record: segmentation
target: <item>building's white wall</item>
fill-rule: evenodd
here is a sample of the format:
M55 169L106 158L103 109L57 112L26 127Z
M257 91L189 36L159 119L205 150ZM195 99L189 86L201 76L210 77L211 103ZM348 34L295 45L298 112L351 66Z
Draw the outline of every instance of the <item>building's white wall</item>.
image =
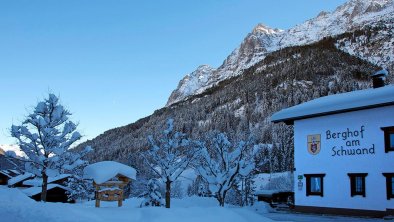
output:
M343 208L355 209L378 210L383 211L387 208L394 209L394 199L387 200L385 178L381 172L394 172L394 152L385 153L384 146L384 132L379 128L387 126L394 126L394 106L388 106L377 108L351 112L319 117L295 121L294 126L295 135L294 139L295 151L295 204L302 206L309 206ZM332 148L342 146L347 150L346 141L353 139L343 140L342 138L336 139L327 139L327 130L334 132L345 132L348 127L351 131L360 130L361 126L366 127L362 137L352 138L359 141L361 145L353 148L370 148L374 143L375 147L375 154L369 154L349 156L333 156ZM306 196L306 181L304 176L302 190L299 190L298 183L298 175L310 174L325 173L324 182L324 196ZM368 173L366 180L366 197L358 196L350 197L350 180L347 173ZM307 149L307 136L312 134L321 134L321 150L319 154L315 155L310 154Z

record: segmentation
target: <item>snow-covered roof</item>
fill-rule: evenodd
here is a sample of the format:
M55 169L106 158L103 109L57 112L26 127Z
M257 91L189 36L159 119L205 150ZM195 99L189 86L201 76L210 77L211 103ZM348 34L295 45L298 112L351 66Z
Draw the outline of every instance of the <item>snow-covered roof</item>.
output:
M55 177L48 177L48 183L50 183L60 180L70 177L71 177L71 174L61 174Z
M33 187L29 188L21 190L24 193L29 196L33 196L42 192L42 187ZM64 190L69 190L69 188L62 186L58 184L48 184L47 187L47 191L48 191L54 188L58 187Z
M32 179L23 181L23 185L30 186L41 186L42 184L42 178L36 178Z
M319 98L282 110L272 115L271 120L273 123L281 122L291 123L296 120L339 113L359 110L379 107L383 106L394 105L394 85L390 85L378 88L373 88L345 93L332 95Z
M24 173L26 174L19 175L10 179L9 181L8 179L8 185L10 186L15 185L15 184L24 180L26 180L30 178L34 177L34 174L28 173Z
M7 174L11 177L15 177L22 174L22 173L17 170L12 169L9 169L5 170L0 171Z
M15 169L19 168L17 164L9 158L7 156L0 154L0 169L4 170ZM14 174L13 176L15 176Z
M84 178L87 179L92 179L98 184L104 183L105 182L111 179L119 174L134 180L136 179L136 171L135 169L131 167L117 162L111 161L102 161L104 162L99 162L89 165L88 166L84 168Z
M384 69L381 70L376 72L371 75L371 77L376 76L388 76L388 71Z
M21 174L18 170L10 169L9 171L13 173L18 175Z
M32 186L41 186L42 184L42 178L37 178L39 177L32 179L24 181L23 180L23 185ZM63 179L67 178L71 176L71 174L61 174L55 177L48 177L48 183L52 183L57 181Z
M10 176L8 171L6 170L0 170L0 173L8 177L9 178L13 177L11 176Z
M290 190L259 190L254 192L255 195L264 196L270 197L271 196L274 194L284 192L293 192Z

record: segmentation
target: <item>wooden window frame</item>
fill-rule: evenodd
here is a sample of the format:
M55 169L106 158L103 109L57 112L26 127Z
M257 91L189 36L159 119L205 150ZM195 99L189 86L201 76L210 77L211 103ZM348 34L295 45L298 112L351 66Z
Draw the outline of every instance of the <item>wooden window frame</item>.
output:
M306 196L319 196L323 197L324 195L324 178L326 174L304 174L304 175L306 179ZM321 192L312 192L311 189L311 178L314 177L319 177L321 181Z
M365 197L366 195L366 186L365 179L368 174L369 173L348 173L348 174L350 181L350 185L351 197L357 196L361 196ZM362 188L363 188L361 192L357 192L356 189L356 177L361 177L362 179Z
M394 152L394 147L391 147L390 134L394 134L394 126L390 126L388 127L381 127L381 130L385 131L384 132L385 149L386 154L387 153L390 152Z
M394 178L394 173L382 173L386 178L386 188L387 196L387 200L394 199L394 196L392 188L392 178Z

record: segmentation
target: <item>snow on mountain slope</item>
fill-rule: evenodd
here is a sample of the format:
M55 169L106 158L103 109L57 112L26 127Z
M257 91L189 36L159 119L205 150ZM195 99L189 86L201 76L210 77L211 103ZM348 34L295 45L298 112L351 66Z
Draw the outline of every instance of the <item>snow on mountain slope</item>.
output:
M235 76L241 73L242 70L250 67L261 60L261 59L266 53L271 52L277 49L276 44L278 38L284 30L276 29L272 29L262 24L258 24L246 37L238 48L233 51L226 59L215 74L215 80L220 81L229 77Z
M325 12L321 12L318 16L292 28L285 32L281 39L279 41L279 47L283 47L308 44L319 40L328 36L333 36L347 32L351 32L364 26L382 20L387 19L387 16L393 16L393 0L352 0L338 7L337 7L335 11L331 13Z
M268 53L272 52L285 47L310 44L329 36L333 36L348 32L352 32L366 27L376 25L377 23L390 24L394 17L394 5L393 0L351 0L338 7L332 12L322 12L316 17L285 31L277 29L273 29L261 24L257 25L246 37L238 48L237 48L229 55L218 69L214 69L209 66L209 71L203 72L203 81L196 81L197 74L201 73L201 67L181 80L177 89L173 91L167 103L167 106L186 99L188 96L201 93L221 81L234 76L241 74L243 70L248 68L265 58ZM370 53L368 44L362 44L352 41L345 43L346 47L337 47L340 49L381 66L386 67L393 63L394 58L392 54L394 50L392 30L388 29L387 33L379 33L379 35L386 35L386 37L375 37L378 39L384 39L384 41L379 41L380 46L375 46ZM358 51L363 51L363 54L357 54ZM359 45L353 47L353 43ZM384 57L382 54L382 49L384 52ZM389 56L387 60L387 52Z
M179 98L184 98L195 93L197 90L207 85L209 78L215 70L215 69L207 65L200 65L195 71L190 74L186 75L179 83L177 90L172 93L169 100L176 102L179 101Z
M270 48L277 35L284 31L277 29L272 29L262 24L258 24L251 33L249 33L239 47L232 52L218 69L215 69L208 66L201 66L197 68L197 70L186 76L179 82L177 89L172 92L167 103L168 106L182 100L191 95L202 93L203 91L221 81L230 77L238 75L242 70L251 66L262 59L257 58L266 54L267 52L272 51ZM203 81L196 81L197 76L201 76L200 72L204 76Z
M297 45L305 45L319 40L325 37L338 35L347 32L352 34L352 35L339 41L336 45L338 49L382 67L385 68L392 66L394 59L394 4L393 0L352 0L339 7L332 13L321 13L315 18L308 21L289 30L278 43L282 47ZM362 29L364 33L356 33Z
M5 152L10 151L10 152L14 152L16 156L21 157L26 157L26 154L20 149L18 145L0 145L0 149L4 150Z
M341 50L355 56L368 61L381 67L393 71L394 69L394 15L390 22L383 24L379 29L379 33L370 31L363 33L358 33L354 35L345 37L346 38L341 39L336 42L336 47ZM376 28L373 25L372 28Z

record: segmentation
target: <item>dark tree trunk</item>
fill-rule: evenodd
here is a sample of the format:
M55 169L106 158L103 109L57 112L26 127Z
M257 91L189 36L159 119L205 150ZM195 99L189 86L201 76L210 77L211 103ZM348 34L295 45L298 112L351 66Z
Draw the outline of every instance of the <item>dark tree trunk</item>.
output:
M41 200L41 201L46 202L47 196L47 189L48 177L45 172L44 170L42 173L43 182L42 185Z
M225 201L225 197L227 192L226 189L223 193L223 195L219 195L218 193L218 200L221 207L224 207Z
M222 196L218 195L217 200L218 198L219 204L222 208L223 206L224 208L224 198Z
M166 183L166 187L165 202L166 202L165 205L166 208L170 208L170 199L171 195L170 197L171 191L171 181L167 179Z

